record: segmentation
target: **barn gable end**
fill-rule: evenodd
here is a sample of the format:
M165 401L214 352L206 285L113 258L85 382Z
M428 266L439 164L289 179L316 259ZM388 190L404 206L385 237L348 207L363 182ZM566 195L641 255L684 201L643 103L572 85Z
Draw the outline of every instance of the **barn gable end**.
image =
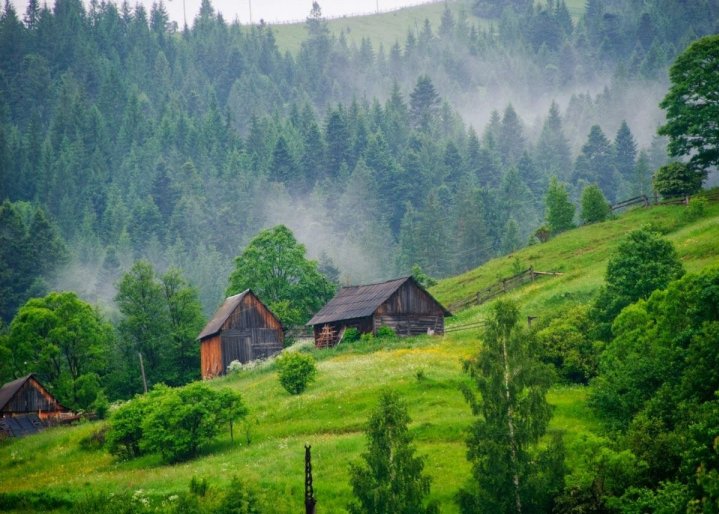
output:
M250 289L228 298L198 336L201 342L201 369L203 380L225 374L228 366L234 359L244 363L261 358L265 358L281 351L284 339L283 329L280 321L257 297Z

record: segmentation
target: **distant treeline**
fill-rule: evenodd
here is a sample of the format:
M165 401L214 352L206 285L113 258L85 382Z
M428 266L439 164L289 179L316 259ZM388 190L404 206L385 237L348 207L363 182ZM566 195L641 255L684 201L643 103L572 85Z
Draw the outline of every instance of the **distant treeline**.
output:
M227 24L205 0L191 28L177 32L160 3L148 12L140 5L91 2L87 11L79 0L58 0L52 10L33 0L21 15L7 2L0 18L0 199L30 202L57 232L70 250L69 266L28 270L5 260L1 282L17 296L1 316L7 322L31 290L16 291L16 273L42 277L49 286L75 289L91 301L106 301L114 296L113 284L137 259L148 258L162 270L175 266L185 270L190 281L198 286L206 315L216 306L225 287L232 259L259 229L278 222L288 223L316 256L323 250L341 268L343 280L364 281L407 272L415 262L431 274L441 276L470 268L495 255L524 245L544 218L544 194L551 175L572 184L575 198L584 183L597 182L610 200L648 190L651 171L666 160L662 140L640 153L625 117L628 85L662 76L673 56L696 36L715 30L716 2L655 2L642 7L630 1L590 2L580 23L573 23L562 1L535 8L527 2L508 2L493 28L479 28L469 16L446 10L439 27L410 28L405 42L376 50L368 39L357 48L330 33L318 10L307 19L307 37L296 56L278 50L271 27ZM479 132L465 124L455 109L484 90L486 98L503 90L521 100L543 91L564 92L612 72L617 80L599 96L574 95L563 114L556 103L534 126L525 125L512 105L505 104ZM5 237L9 245L34 238L27 218L24 227ZM588 139L577 157L573 141ZM487 16L485 3L478 2L476 11Z

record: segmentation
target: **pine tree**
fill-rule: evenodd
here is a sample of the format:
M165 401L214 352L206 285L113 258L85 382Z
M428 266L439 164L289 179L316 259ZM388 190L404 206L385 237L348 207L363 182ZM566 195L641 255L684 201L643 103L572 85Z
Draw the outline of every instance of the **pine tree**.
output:
M505 110L502 120L497 143L500 158L505 166L515 165L524 151L526 143L521 122L514 109L510 103Z
M593 125L590 131L587 142L583 146L576 162L572 181L575 186L581 187L587 183L597 183L607 198L613 202L616 198L618 179L614 163L611 144L598 125Z
M614 164L617 171L622 178L626 181L631 181L633 178L633 172L636 164L637 146L633 136L626 122L627 121L623 121L616 135L614 143Z
M535 162L541 174L548 178L554 174L562 180L568 180L571 172L571 161L569 144L563 132L561 118L559 112L559 108L556 102L552 102L548 116L545 120L535 152Z
M596 185L592 184L584 188L581 198L581 212L580 217L583 223L594 223L606 220L610 213L610 207L600 189Z
M437 505L432 503L426 506L425 498L430 491L430 479L423 474L424 462L422 458L415 456L416 449L412 444L412 438L407 426L410 421L406 405L394 391L383 391L378 406L372 413L366 431L368 440L367 451L362 455L363 463L350 465L350 481L356 500L349 504L348 509L351 514L381 514L385 513L406 514L427 514L440 512Z
M569 200L569 196L564 185L558 181L556 177L552 177L547 192L545 201L546 207L546 220L550 230L554 234L564 231L574 226L573 219L574 219L575 207Z
M429 132L435 122L441 101L430 78L427 75L423 75L418 78L414 89L410 95L410 118L413 127L423 132Z

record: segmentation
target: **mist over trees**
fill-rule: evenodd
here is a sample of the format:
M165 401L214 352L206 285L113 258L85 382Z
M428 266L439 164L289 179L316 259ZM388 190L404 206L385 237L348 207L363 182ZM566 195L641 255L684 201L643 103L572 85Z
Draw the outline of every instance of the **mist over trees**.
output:
M527 244L544 217L544 199L551 176L565 183L575 204L584 186L596 182L609 202L646 189L649 173L666 162L663 140L647 138L661 118L656 103L664 90L667 65L695 36L712 32L718 8L711 2L638 5L630 1L589 2L583 16L572 19L563 0L536 7L529 2L485 2L447 7L438 28L426 22L386 49L365 38L359 46L330 31L318 5L308 16L306 37L295 54L279 50L272 26L229 23L205 0L191 27L181 31L171 23L161 2L149 9L93 1L86 10L79 0L58 0L51 9L32 1L24 14L7 4L0 17L0 198L37 205L70 253L62 274L36 268L38 295L52 286L76 290L85 299L111 306L116 282L139 259L149 260L160 272L175 266L197 287L205 316L222 300L233 259L263 227L286 224L315 259L325 252L325 263L338 269L340 282L371 281L409 272L415 263L432 276L444 276L474 267L489 258ZM30 275L2 309L7 322L29 294ZM495 17L488 26L472 14Z

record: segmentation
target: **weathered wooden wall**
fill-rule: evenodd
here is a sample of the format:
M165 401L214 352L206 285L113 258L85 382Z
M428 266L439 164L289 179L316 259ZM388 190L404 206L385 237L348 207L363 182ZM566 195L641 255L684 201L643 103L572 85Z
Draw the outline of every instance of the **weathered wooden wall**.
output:
M223 369L226 370L228 366L234 359L244 363L254 360L268 357L282 350L283 346L281 339L281 332L271 328L250 328L241 330L232 329L221 332L222 348L222 361Z
M7 415L44 412L61 412L66 411L48 391L33 378L29 378L15 394L5 406L2 411L2 415Z
M374 317L374 331L376 332L380 327L385 326L392 328L399 336L413 336L426 334L430 331L435 334L440 335L444 333L444 319L442 315L401 314L395 314L391 315L378 315Z
M391 328L400 336L412 336L425 334L430 330L437 334L444 334L444 312L430 296L424 291L408 281L399 288L388 300L378 307L373 318L373 330L375 331L382 326L387 326Z
M223 374L221 340L220 334L216 334L201 341L201 371L203 379L209 379Z
M234 329L239 330L251 328L264 328L275 329L282 335L282 329L281 325L267 308L251 294L247 294L242 300L240 304L230 315L222 326L222 331ZM280 343L284 337L280 334Z
M358 318L327 323L332 329L335 335L334 339L330 344L331 347L338 343L339 338L342 328L356 328L361 333L368 333L373 331L373 324L372 317L367 317L363 318ZM325 324L320 325L316 325L313 327L315 343L317 345L320 338L320 334L322 331Z
M418 287L411 281L407 281L386 301L376 309L376 315L380 316L397 314L402 315L410 314L440 316L444 315L443 311L431 297L424 291Z
M244 363L257 359L268 357L282 350L283 346L284 336L281 324L267 308L253 294L247 294L227 318L219 332L201 341L201 364L202 378L207 379L226 374L227 366L234 360Z

